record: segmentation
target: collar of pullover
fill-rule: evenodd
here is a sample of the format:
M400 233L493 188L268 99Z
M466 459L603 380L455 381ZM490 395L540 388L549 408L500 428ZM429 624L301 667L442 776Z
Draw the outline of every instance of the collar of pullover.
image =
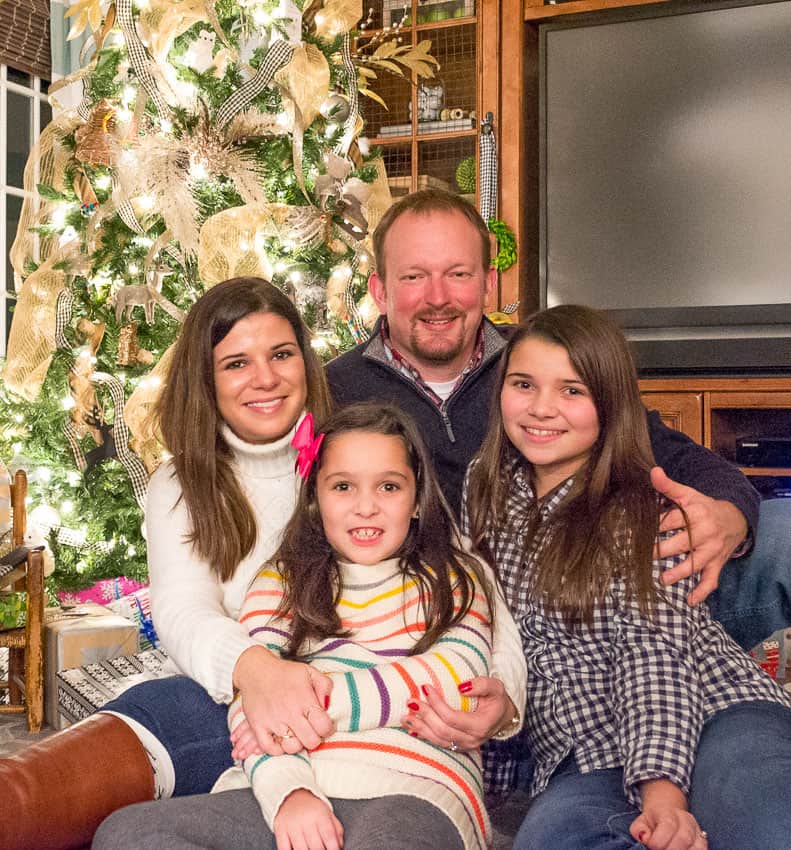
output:
M222 435L233 452L235 464L239 471L247 477L268 479L286 476L294 474L297 451L290 445L298 426L305 414L303 413L287 434L272 442L257 444L249 443L241 439L226 425L222 425Z

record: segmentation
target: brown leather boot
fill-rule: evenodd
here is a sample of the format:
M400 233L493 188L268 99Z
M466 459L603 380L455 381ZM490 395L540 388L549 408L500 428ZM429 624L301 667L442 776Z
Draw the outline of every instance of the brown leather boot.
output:
M145 749L130 727L117 717L107 714L96 714L74 726L29 747L20 753L0 760L0 797L5 815L0 821L0 847L7 850L69 850L89 845L95 831L106 816L123 806L153 799L154 791L153 771Z

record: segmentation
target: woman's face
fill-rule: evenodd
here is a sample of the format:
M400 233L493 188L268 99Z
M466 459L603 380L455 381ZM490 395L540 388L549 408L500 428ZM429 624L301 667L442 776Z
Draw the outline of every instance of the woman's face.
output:
M505 433L517 450L532 464L538 495L542 496L574 473L586 462L599 436L598 414L590 391L575 370L565 348L538 337L528 337L514 347L509 359L500 399L500 405Z
M225 337L213 350L214 383L219 413L225 422L238 437L249 443L269 443L288 433L305 407L307 395L305 364L292 326L284 317L273 313L257 312L240 319Z

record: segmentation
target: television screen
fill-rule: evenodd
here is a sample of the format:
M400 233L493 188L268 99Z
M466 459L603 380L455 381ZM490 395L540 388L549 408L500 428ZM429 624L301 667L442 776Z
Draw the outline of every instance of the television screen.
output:
M791 370L791 1L753 5L722 5L657 7L541 26L541 163L540 282L545 304L581 302L612 311L636 343L643 371Z

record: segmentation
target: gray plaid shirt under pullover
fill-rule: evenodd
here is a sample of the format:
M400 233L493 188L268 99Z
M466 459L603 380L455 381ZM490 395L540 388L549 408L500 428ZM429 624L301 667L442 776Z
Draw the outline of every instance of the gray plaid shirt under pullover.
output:
M791 705L791 698L741 650L712 617L705 603L691 608L686 600L699 576L660 589L652 623L641 615L635 602L627 600L622 580L615 582L602 605L594 611L592 623L571 631L561 617L530 594L530 569L551 532L553 514L569 492L573 479L569 479L540 501L534 495L526 468L519 459L501 473L511 484L502 528L491 532L488 541L506 599L519 627L528 667L527 702L525 721L526 742L536 761L530 792L533 796L545 789L555 769L572 751L580 771L623 767L625 796L634 804L640 806L638 782L666 777L688 794L696 749L703 724L717 712L741 701L764 700ZM487 792L498 793L513 785L515 762L494 747L486 752ZM654 570L657 581L662 572L680 561L681 557L655 561ZM469 534L467 503L468 472L464 487L462 527ZM537 532L532 540L525 539L525 530L538 511ZM518 579L523 562L527 565L524 582Z

